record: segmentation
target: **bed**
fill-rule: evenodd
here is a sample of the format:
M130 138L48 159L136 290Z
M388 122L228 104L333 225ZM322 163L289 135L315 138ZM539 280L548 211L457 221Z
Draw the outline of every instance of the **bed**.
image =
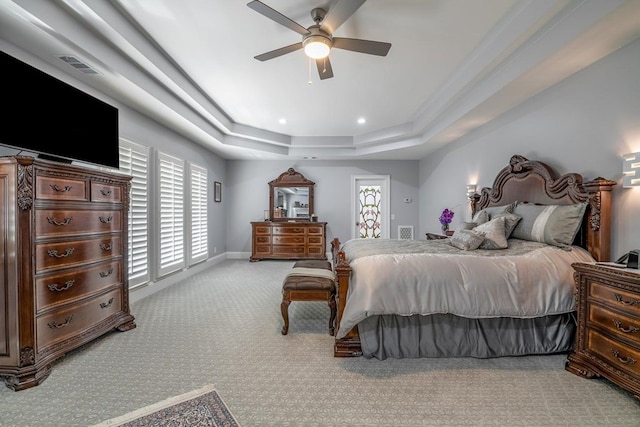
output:
M470 197L472 222L462 224L452 237L438 240L414 241L386 239L353 239L343 243L337 238L332 241L333 263L337 287L337 311L334 357L362 356L369 358L466 357L484 358L567 352L573 348L575 332L575 286L571 264L575 262L609 261L610 252L610 194L615 182L599 177L587 182L577 173L559 175L545 163L515 155L497 175L491 188L487 187Z

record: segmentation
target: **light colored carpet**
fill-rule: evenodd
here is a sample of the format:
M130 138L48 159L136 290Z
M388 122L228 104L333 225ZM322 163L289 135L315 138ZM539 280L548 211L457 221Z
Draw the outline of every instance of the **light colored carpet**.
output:
M0 386L0 426L28 426L67 427L92 425L212 383L242 427L269 426L640 426L640 403L618 387L603 379L585 380L564 370L565 355L535 356L478 360L473 358L390 360L333 357L333 338L327 334L328 306L320 302L293 302L289 309L290 327L288 336L281 336L282 320L280 310L282 281L293 262L228 260L185 281L136 303L131 307L138 327L132 331L111 333L73 352L54 365L50 377L39 386L18 392Z
M225 427L239 427L238 423L212 385L208 385L202 388L177 396L169 398L157 403L121 416L97 424L93 427Z

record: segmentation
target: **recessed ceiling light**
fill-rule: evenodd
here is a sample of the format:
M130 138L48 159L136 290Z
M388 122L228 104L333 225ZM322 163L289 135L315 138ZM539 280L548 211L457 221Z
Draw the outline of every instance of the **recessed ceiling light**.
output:
M284 118L282 118L277 121L281 124L286 124L287 122L288 121Z
M357 123L360 124L364 124L366 123L366 119L363 117L359 118L358 117Z

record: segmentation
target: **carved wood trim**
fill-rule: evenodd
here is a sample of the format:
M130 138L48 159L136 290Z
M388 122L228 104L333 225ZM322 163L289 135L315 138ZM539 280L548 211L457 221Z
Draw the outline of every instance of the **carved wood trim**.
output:
M32 207L34 196L34 169L32 164L26 165L19 163L17 165L17 201L18 207L22 210L28 210Z

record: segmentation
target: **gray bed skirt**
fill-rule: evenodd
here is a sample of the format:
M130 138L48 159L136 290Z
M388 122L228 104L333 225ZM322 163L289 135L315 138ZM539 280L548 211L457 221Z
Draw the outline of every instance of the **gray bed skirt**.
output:
M573 349L576 328L575 313L557 315L526 319L512 318L497 318L475 319L460 317L449 314L403 316L389 315L371 316L360 322L358 326L363 356L383 360L387 358L452 357L466 357L485 358L568 352Z

